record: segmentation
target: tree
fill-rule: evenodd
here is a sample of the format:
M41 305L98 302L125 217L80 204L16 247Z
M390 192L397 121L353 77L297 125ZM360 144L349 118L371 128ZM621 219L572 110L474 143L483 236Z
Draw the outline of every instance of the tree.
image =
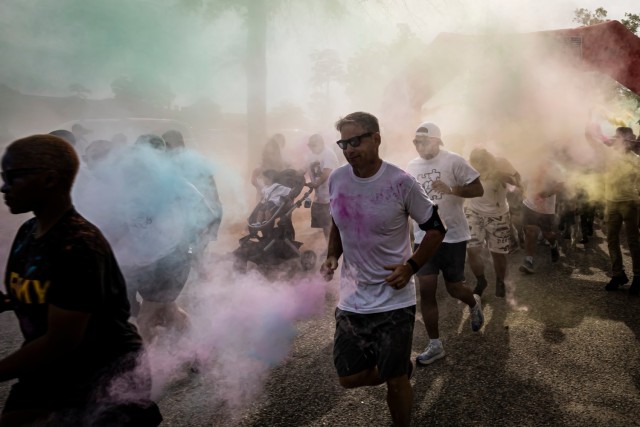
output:
M592 12L585 8L579 8L574 11L574 16L573 21L582 25L583 26L594 25L608 21L607 17L608 13L603 7L599 7ZM638 34L638 30L640 26L640 14L636 14L628 12L624 15L626 19L621 19L620 22L628 29L635 34Z
M342 61L339 56L338 52L332 49L315 50L310 56L312 61L312 68L311 83L313 87L322 91L328 96L330 93L330 88L333 83L342 83L345 75L344 66Z
M336 84L340 84L344 83L345 73L344 65L337 52L332 49L315 50L310 56L312 62L311 85L314 90L311 95L310 108L314 113L316 119L323 123L327 121L331 112L333 102L331 90L332 85Z
M592 12L585 8L579 8L574 11L574 16L573 21L578 23L583 26L594 25L600 23L606 22L608 12L604 8L600 7L593 12Z
M375 106L379 105L386 87L382 82L389 82L403 74L407 66L407 58L421 58L426 44L415 35L406 24L397 24L397 36L388 44L379 43L366 46L357 51L347 62L347 71L345 80L347 95L356 103ZM371 64L377 64L373 68Z
M625 13L625 17L628 19L621 19L621 23L631 31L635 34L638 34L638 30L640 26L640 14Z
M267 95L266 85L267 70L266 55L267 43L266 43L269 19L279 12L284 4L292 2L285 0L182 0L184 6L191 9L196 13L204 13L216 20L225 13L231 10L240 14L244 19L247 32L244 66L246 71L247 85L247 134L250 157L249 162L251 166L257 162L261 147L266 139ZM340 0L317 0L325 10L332 11L340 9Z

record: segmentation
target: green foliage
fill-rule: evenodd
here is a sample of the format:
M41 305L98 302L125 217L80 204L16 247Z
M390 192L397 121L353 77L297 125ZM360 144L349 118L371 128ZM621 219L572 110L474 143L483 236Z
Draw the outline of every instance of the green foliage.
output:
M210 71L210 61L202 55L194 55L200 46L211 46L210 42L201 36L205 28L197 16L175 6L176 0L55 0L3 0L0 30L0 55L5 58L0 75L2 82L18 89L34 93L60 91L66 88L79 94L68 85L80 82L98 96L115 76L125 75L142 80L177 81L184 87L192 86ZM189 72L183 71L188 66Z
M605 22L609 20L607 18L608 14L607 10L602 7L599 7L593 12L585 8L579 8L574 11L574 16L573 21L583 26L593 25ZM621 19L620 22L628 29L635 34L638 34L638 30L640 27L640 14L630 13L628 12L624 14L626 19Z
M332 49L326 49L322 50L316 50L311 54L312 68L311 83L314 88L322 89L328 93L331 83L340 83L343 81L345 74L344 65L339 56L338 52Z
M580 24L584 26L593 25L600 23L606 22L608 13L603 7L599 7L593 12L592 12L585 8L579 8L574 11L574 16L573 21Z
M347 73L345 78L347 95L353 100L357 100L366 105L377 105L387 87L379 82L391 82L404 72L408 62L415 58L419 58L421 53L425 50L427 45L414 34L406 24L397 24L397 36L389 43L370 44L358 50L347 62Z
M635 34L638 34L638 30L640 26L640 14L636 14L628 13L628 12L624 14L627 19L621 19L621 23L631 31Z

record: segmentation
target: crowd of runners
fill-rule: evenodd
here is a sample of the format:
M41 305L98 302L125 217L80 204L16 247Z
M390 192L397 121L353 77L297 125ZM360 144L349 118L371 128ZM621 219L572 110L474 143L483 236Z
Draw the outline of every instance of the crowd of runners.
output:
M283 158L284 136L275 134L265 145L260 165L250 174L258 203L249 220L250 230L262 232L276 214L283 223L294 201L297 175L308 189L312 228L321 229L326 243L319 272L329 281L340 266L339 291L333 356L339 382L346 388L387 384L387 402L395 426L410 424L413 364L428 365L446 356L438 325L439 316L436 290L440 273L450 296L466 304L473 332L483 328L482 295L490 288L499 299L512 295L512 274L536 274L538 245L547 245L552 264L560 259L559 239L567 239L570 245L590 245L596 225L604 229L610 256L610 281L602 289L616 292L632 280L627 292L636 296L640 291L640 219L637 180L640 169L640 142L629 127L619 127L610 138L587 133L583 142L598 160L582 167L559 149L522 174L508 154L478 146L466 158L447 149L446 138L434 122L419 123L412 141L416 156L404 169L382 159L379 150L384 140L376 116L355 111L336 122L343 165L320 133L308 137L305 159L295 168ZM162 327L186 334L190 327L189 315L176 302L190 275L207 279L205 249L216 238L222 217L222 206L211 167L204 158L185 148L181 132L169 130L162 135L144 134L131 143L119 132L110 139L88 141L86 129L79 127L26 137L8 144L2 158L2 191L8 209L15 214L33 212L34 216L20 227L9 253L1 309L16 312L25 344L0 362L0 381L17 379L3 408L0 426L27 425L158 425L163 418L150 396L151 380L145 349ZM413 360L411 354L418 295L420 312L429 338L424 350ZM625 273L621 241L628 245L633 272ZM518 273L508 271L508 257L523 256ZM467 266L475 277L464 277ZM488 259L493 271L486 274Z

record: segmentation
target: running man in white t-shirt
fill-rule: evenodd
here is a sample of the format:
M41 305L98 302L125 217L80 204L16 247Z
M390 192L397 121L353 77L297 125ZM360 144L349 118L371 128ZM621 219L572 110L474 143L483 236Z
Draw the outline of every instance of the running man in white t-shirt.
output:
M439 206L439 210L448 230L442 244L432 258L416 273L420 291L422 316L430 341L424 352L417 357L417 362L426 365L444 357L445 353L439 337L438 319L439 315L436 294L438 274L442 271L448 293L469 306L472 331L479 331L484 322L480 298L464 285L464 273L467 241L471 238L468 224L463 211L464 198L482 197L484 191L480 179L480 174L459 155L439 148L443 144L440 130L434 123L423 123L418 128L413 142L419 155L409 163L407 170L422 186L433 202ZM414 226L415 243L420 244L425 232Z
M443 238L446 231L435 207L416 180L398 167L380 159L378 151L381 141L377 117L367 113L357 112L348 115L335 124L342 137L338 143L349 164L337 168L329 177L330 205L333 221L329 239L327 257L320 270L329 281L338 266L338 259L343 256L340 283L340 297L336 313L336 328L333 353L340 384L346 388L387 384L387 400L394 426L408 426L410 422L413 393L410 381L413 365L410 359L416 306L416 294L412 277L425 262L432 257ZM415 252L411 249L409 217L419 224L426 235Z
M508 160L501 158L497 158L485 149L477 148L470 153L469 162L481 175L484 192L483 196L469 199L464 208L465 215L469 224L471 238L467 246L467 252L470 266L477 280L473 293L481 296L487 285L482 251L485 246L491 254L496 278L495 293L496 297L505 297L506 291L505 281L507 272L507 255L511 248L511 222L507 197L507 184L520 187L520 178L518 173Z

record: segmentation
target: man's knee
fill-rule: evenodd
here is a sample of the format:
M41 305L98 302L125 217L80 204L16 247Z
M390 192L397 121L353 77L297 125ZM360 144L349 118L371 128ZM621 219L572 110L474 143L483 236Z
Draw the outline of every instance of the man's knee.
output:
M410 382L407 375L405 374L392 378L386 380L387 387L390 393L397 393L402 391L411 386Z
M339 377L339 383L343 388L350 389L361 387L367 384L364 380L365 376L361 373L343 377Z
M462 281L458 281L454 282L445 282L446 288L450 296L454 297L454 298L459 296L464 290L464 288L463 290L464 285Z
M432 293L435 295L437 284L437 275L422 275L417 277L418 286L421 294L425 294Z

